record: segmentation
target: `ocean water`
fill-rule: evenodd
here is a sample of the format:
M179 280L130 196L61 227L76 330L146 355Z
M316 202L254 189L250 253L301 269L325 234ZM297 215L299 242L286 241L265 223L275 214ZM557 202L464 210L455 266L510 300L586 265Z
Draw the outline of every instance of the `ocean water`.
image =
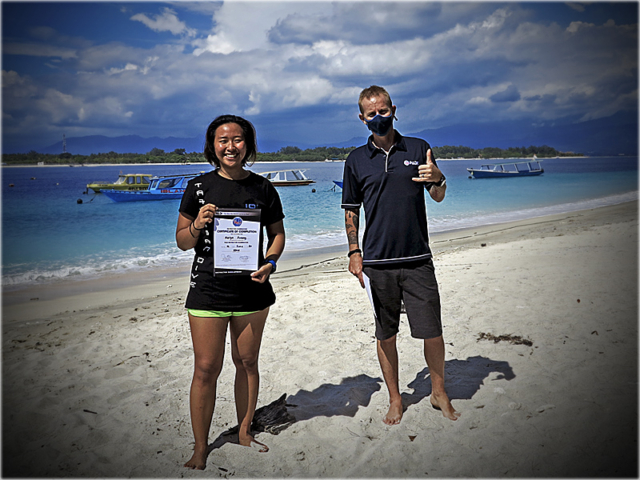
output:
M149 202L114 203L102 194L84 194L87 183L100 180L114 181L120 173L149 173L157 175L208 171L212 168L207 163L187 166L161 165L76 167L2 167L2 280L4 289L71 278L80 279L180 263L190 264L192 252L182 252L176 247L174 237L180 200ZM638 199L638 157L597 157L574 159L548 159L543 162L545 172L542 176L510 179L469 179L466 167L477 167L484 162L472 160L438 161L439 166L447 177L447 197L440 205L427 199L430 232L438 232L610 205ZM284 208L288 252L346 244L340 189L332 181L342 179L343 162L259 163L250 168L257 172L301 167L317 183L301 187L278 187Z

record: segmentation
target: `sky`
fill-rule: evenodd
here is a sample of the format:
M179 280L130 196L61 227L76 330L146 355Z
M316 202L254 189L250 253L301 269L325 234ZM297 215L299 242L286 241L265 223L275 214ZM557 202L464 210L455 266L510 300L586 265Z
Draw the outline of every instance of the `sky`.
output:
M223 2L68 2L2 2L2 135L4 152L27 151L58 142L62 137L139 135L143 137L195 137L203 135L208 124L219 114L237 114L254 123L259 139L288 141L312 145L334 144L369 134L358 118L357 98L362 89L374 84L387 88L397 109L396 128L404 133L465 124L528 120L538 125L595 120L623 112L638 112L638 3L497 2L265 1L227 1Z

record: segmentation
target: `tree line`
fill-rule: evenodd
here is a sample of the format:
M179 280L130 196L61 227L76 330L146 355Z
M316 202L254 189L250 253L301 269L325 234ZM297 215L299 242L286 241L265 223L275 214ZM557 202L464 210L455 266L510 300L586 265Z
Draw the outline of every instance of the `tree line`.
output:
M179 148L170 153L158 148L154 148L145 154L108 152L85 155L77 155L67 152L60 154L43 154L33 151L26 153L2 154L2 165L36 165L40 163L51 165L116 164L173 163L207 163L203 152L195 152L187 153L185 149ZM561 156L581 156L581 153L567 152L561 152L551 147L545 146L513 147L506 149L490 147L478 149L462 146L451 146L433 147L434 156L438 159L446 159L463 158L467 159L514 158L530 158L534 155L540 158L547 158ZM294 146L286 146L275 152L258 152L256 162L275 162L344 160L355 147L319 147L304 150Z

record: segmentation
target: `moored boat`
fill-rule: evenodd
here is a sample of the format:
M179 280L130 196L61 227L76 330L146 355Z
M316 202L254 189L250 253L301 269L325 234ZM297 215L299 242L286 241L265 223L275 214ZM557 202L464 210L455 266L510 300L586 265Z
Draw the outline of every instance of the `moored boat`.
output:
M284 170L265 172L259 172L258 174L268 179L275 186L297 186L308 185L316 181L307 178L304 174L305 170L298 170L294 169L292 170Z
M537 159L535 156L533 161L511 162L481 165L480 169L472 168L466 168L470 174L468 178L506 178L532 176L538 176L545 172L540 163L542 161Z
M181 199L187 186L188 181L204 172L199 173L164 176L153 176L147 190L128 191L110 189L101 191L106 196L116 202L147 201L158 200Z
M343 188L343 181L338 181L334 180L333 183L338 186L338 187Z
M129 191L144 190L148 189L152 175L150 174L123 174L121 173L115 182L94 182L86 185L87 191L91 189L96 193L99 193L104 190L114 190Z

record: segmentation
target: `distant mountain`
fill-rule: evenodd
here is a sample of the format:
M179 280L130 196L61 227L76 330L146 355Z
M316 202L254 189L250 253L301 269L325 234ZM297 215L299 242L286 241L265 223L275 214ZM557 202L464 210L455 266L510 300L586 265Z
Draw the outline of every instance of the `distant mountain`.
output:
M621 112L610 117L578 123L566 119L551 126L538 126L529 121L519 121L484 124L466 124L426 130L408 135L426 139L432 146L465 146L477 149L488 147L500 148L538 146L547 145L564 152L569 151L595 156L600 155L638 155L638 120L637 113L627 113Z
M118 153L132 153L145 154L154 148L158 148L168 152L183 148L189 153L194 152L203 152L205 140L204 136L189 138L170 137L166 138L155 137L145 138L135 135L112 137L96 135L80 137L67 137L66 142L66 150L72 154L87 155L94 153L107 153L112 151ZM311 148L316 146L280 141L264 141L258 140L259 152L275 152L286 146L296 146L302 149ZM62 140L51 145L35 149L38 153L53 154L59 154L63 151Z
M638 119L637 112L620 112L610 117L578 123L574 119L568 118L557 121L555 125L538 126L532 121L516 121L480 124L464 124L420 131L414 133L402 131L402 126L398 125L403 134L425 139L433 146L466 146L476 149L487 147L509 148L548 145L560 151L569 151L578 152L588 155L638 155ZM145 138L135 135L117 137L93 136L67 138L67 151L73 154L88 155L92 153L147 153L155 147L170 152L182 147L188 152L203 152L204 136L191 138L161 137ZM363 136L344 141L336 141L331 144L311 145L288 141L258 139L259 152L275 152L286 146L296 146L302 149L313 148L320 146L348 147L363 145L368 138ZM62 153L62 141L36 150L40 153Z
M70 137L66 139L66 150L72 154L85 155L89 155L93 153L107 153L112 151L118 153L138 153L142 154L150 151L154 148L158 148L170 153L176 149L183 148L188 152L203 152L204 137L184 138L170 137L164 138L156 137L144 138L137 135L132 135L116 137L110 137L98 135L93 136L75 137ZM62 141L35 150L40 153L45 153L58 154L62 152Z

